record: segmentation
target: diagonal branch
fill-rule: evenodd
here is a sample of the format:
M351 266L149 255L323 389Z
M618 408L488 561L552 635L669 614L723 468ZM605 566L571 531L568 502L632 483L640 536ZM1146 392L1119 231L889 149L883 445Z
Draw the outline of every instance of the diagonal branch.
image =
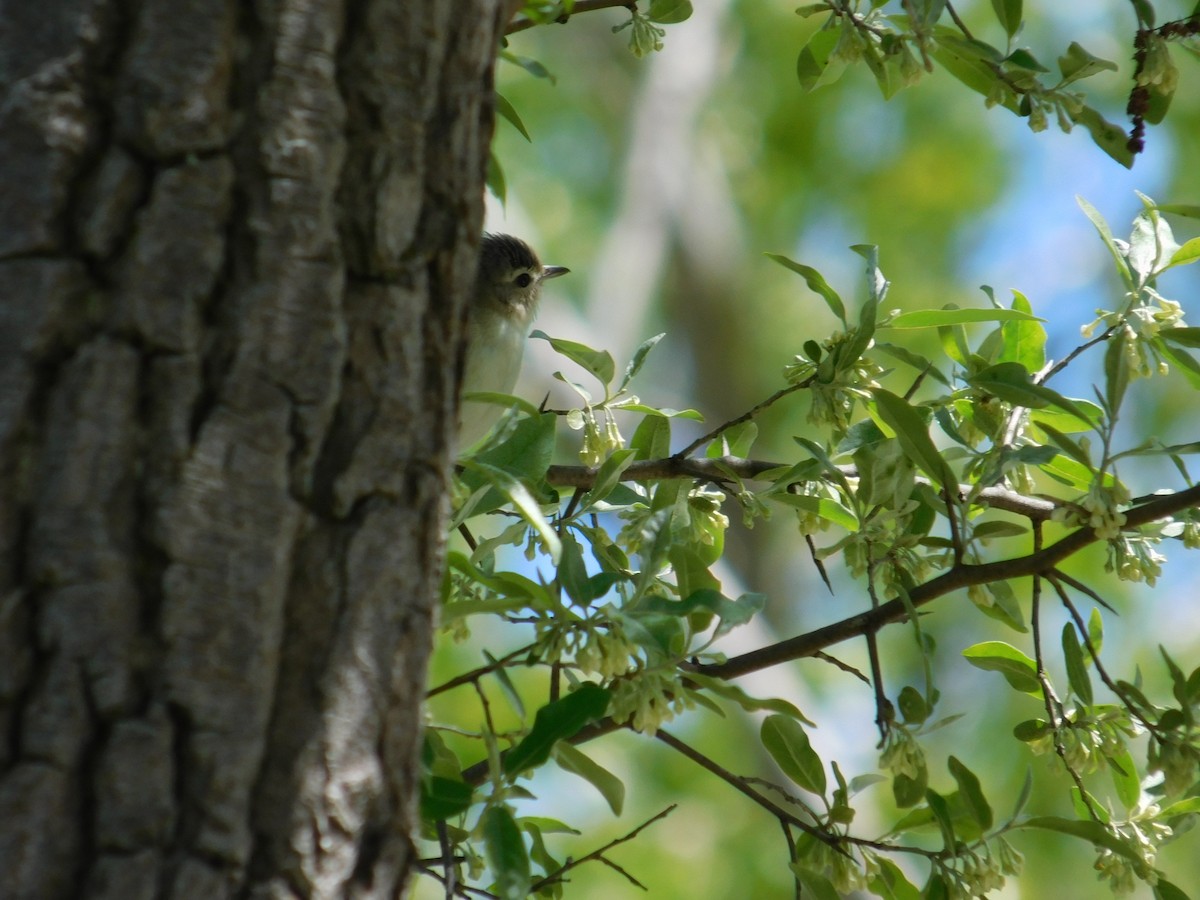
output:
M816 653L842 641L877 631L885 625L906 618L906 605L899 599L893 599L875 608L785 641L732 658L721 664L689 666L687 670L722 678L733 678ZM1073 532L1052 545L1023 557L978 565L960 565L910 590L912 607L921 607L952 591L975 585L1051 572L1058 563L1098 540L1094 530L1086 527ZM1200 504L1200 485L1172 494L1158 496L1146 503L1126 511L1126 528L1135 528Z
M790 466L779 462L728 456L703 459L674 456L667 458L633 462L620 476L621 481L640 483L665 479L696 478L712 482L728 481L733 477L748 480L755 480L772 471L784 472ZM1026 496L1007 488L995 486L978 489L973 485L961 484L958 489L959 496L987 506L1021 515L1033 520L1048 520L1062 501ZM589 489L595 484L598 468L582 466L552 465L546 472L546 480L551 486ZM858 475L854 466L838 467L844 476L853 478Z

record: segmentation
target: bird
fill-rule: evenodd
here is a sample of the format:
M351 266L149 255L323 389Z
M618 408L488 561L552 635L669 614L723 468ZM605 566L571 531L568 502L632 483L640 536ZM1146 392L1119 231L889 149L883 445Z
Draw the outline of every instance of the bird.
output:
M525 241L509 235L487 233L482 237L477 274L468 321L467 343L462 388L462 393L483 392L511 393L520 372L526 340L537 309L543 281L569 273L565 267L542 264L536 253ZM505 409L497 404L467 401L461 404L458 437L459 452L469 449L488 433Z

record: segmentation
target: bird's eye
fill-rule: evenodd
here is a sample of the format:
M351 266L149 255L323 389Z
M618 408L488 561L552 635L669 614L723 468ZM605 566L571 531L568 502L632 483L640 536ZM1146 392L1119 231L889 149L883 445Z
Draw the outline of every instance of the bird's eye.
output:
M522 273L515 278L514 282L518 287L523 288L528 287L533 281L533 277L527 273Z

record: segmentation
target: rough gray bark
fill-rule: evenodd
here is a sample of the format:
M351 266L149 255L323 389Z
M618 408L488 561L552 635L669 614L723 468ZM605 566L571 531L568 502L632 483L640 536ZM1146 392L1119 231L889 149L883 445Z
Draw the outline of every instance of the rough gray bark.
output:
M9 898L395 897L409 874L425 667L440 576L463 304L472 278L491 116L491 67L502 18L500 0L42 0L0 0L0 895Z

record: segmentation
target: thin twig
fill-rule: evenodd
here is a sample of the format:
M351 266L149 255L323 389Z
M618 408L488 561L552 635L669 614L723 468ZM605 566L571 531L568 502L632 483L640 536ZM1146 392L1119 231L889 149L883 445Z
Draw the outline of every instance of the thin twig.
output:
M801 382L782 388L741 415L727 421L711 431L697 439L673 455L672 459L683 459L697 449L731 428L749 421L779 400L797 391L808 387L812 382L815 376L811 376Z
M1037 680L1042 690L1044 706L1052 732L1052 738L1056 753L1077 787L1081 800L1093 820L1101 821L1099 814L1094 808L1081 775L1069 762L1061 734L1063 728L1062 705L1056 695L1046 672L1041 640L1041 615L1040 604L1042 577L1034 575L1032 587L1031 622ZM1035 551L1039 548L1042 536L1040 527L1034 530Z
M529 887L529 893L534 894L543 887L563 880L563 876L569 871L588 861L599 860L607 863L623 874L640 887L644 887L634 879L613 863L603 858L604 854L619 845L633 839L641 832L652 824L664 818L677 808L677 804L672 804L647 820L628 833L611 841L602 847L578 859L570 860L554 872L535 882Z
M655 736L663 742L739 791L780 820L788 823L839 852L845 853L840 844L840 839L811 824L800 819L757 791L742 777L724 768L714 761L664 730L659 729Z
M722 678L733 678L806 656L848 639L854 638L907 618L909 606L918 608L958 589L1052 571L1060 562L1100 539L1091 527L1082 527L1049 546L1026 556L989 563L959 565L909 590L909 603L898 598L888 601L877 608L854 615L790 639L731 658L723 663L691 667L690 671ZM1126 510L1126 529L1133 529L1200 504L1200 486L1194 486L1172 494L1159 495L1149 502Z
M494 660L490 663L453 678L429 690L426 695L427 698L432 697L461 685L473 682L492 672L505 667L517 658L530 652L536 644L531 643L515 650L501 658Z
M572 17L581 13L613 8L623 7L632 10L636 9L636 0L577 0L570 15L564 14L553 21L563 25ZM505 35L511 35L534 27L542 23L524 16L520 16L512 20L505 29Z
M733 477L746 480L759 480L765 473L787 470L791 466L781 462L729 456L701 459L676 455L669 458L637 461L621 472L620 481L640 483L675 478L697 478L716 483L728 482ZM993 486L977 490L973 485L961 484L956 487L960 497L971 497L972 502L1020 515L1033 520L1048 520L1063 502L1023 495L1005 487ZM598 467L552 465L545 474L546 482L555 487L591 488L595 483ZM838 471L847 478L858 477L855 466L839 466ZM918 483L929 483L927 479L917 478Z

